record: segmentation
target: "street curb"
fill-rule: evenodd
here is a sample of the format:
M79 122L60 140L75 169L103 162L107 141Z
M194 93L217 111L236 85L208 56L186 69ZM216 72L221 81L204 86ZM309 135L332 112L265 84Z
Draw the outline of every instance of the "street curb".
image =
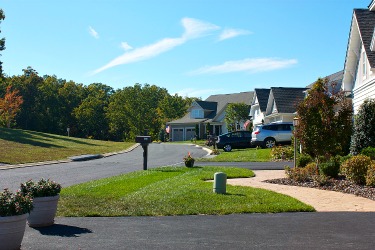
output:
M122 151L109 153L93 155L86 155L69 157L68 159L62 160L49 161L32 163L28 163L12 165L0 165L0 171L3 170L31 167L37 166L50 165L62 163L66 163L76 161L83 161L101 158L108 157L115 155L126 153L130 152L136 148L141 144L137 143L135 145L127 149Z

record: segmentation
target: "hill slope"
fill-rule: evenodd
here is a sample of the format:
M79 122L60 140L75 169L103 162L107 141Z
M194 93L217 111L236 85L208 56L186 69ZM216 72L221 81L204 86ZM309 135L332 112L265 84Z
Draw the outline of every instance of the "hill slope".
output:
M31 131L14 129L0 128L0 163L14 164L45 161L66 159L67 157L84 154L99 154L120 151L132 146L135 143L123 142L119 142L103 141L70 137Z

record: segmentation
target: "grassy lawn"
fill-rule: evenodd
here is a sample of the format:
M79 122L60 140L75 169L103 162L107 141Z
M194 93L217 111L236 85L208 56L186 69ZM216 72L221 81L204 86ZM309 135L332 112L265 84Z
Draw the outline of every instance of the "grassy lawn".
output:
M214 184L206 181L213 178L215 172L225 172L231 178L253 176L253 172L248 169L224 167L196 167L192 168L178 167L166 167L144 171L140 171L114 177L89 182L65 188L62 190L58 208L58 216L152 216L185 215L214 214L251 213L270 213L304 211L315 211L312 207L288 196L257 188L233 186L227 185L227 194L214 194L212 190Z
M69 137L23 130L0 128L0 148L4 149L0 151L0 163L14 164L44 161L65 159L70 156L85 154L97 154L120 151L134 145L134 143L116 142L94 140Z
M247 149L234 149L230 152L224 152L223 150L219 150L220 154L213 158L206 158L196 159L199 161L220 162L266 162L271 161L271 149L260 149L251 148Z

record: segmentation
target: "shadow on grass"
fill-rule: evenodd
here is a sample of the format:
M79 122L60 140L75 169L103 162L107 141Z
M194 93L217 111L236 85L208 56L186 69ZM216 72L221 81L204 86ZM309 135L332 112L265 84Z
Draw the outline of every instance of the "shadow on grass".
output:
M53 140L62 140L74 143L81 144L90 145L94 146L97 145L93 143L89 143L74 139L67 137L67 138L46 134L40 132L30 131L25 131L21 130L13 129L0 128L0 139L16 142L16 143L27 144L34 146L49 148L64 148L64 146L60 146L53 143ZM47 141L50 142L52 143L47 143Z
M66 237L79 237L79 235L83 234L92 233L92 230L85 228L60 224L54 224L54 225L47 227L33 228L38 231L43 235L55 236Z

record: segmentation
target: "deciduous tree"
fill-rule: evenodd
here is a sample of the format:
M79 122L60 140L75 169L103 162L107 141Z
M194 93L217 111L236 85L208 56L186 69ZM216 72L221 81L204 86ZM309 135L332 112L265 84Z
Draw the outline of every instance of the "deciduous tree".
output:
M236 124L241 124L239 123L244 122L248 119L250 106L244 103L229 103L226 109L225 122L226 122L228 131L232 131L236 130Z
M0 98L0 119L3 125L4 125L8 128L10 128L12 123L13 122L17 114L20 110L21 105L23 102L22 96L19 95L19 91L17 90L13 90L12 92L12 87L8 86L6 90L6 92L4 98Z
M295 129L295 135L300 141L304 152L314 157L323 156L329 157L333 155L346 154L349 152L350 138L352 126L352 106L350 101L344 97L343 91L334 92L334 87L328 86L328 79L318 79L309 91L307 96L297 107L297 111L299 119L299 124Z

